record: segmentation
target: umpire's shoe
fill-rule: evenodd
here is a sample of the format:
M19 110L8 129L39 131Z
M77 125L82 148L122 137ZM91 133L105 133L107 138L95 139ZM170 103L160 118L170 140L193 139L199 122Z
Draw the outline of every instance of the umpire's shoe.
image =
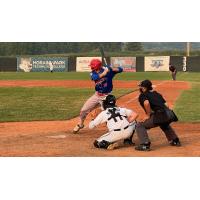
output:
M135 150L140 151L150 151L150 144L152 143L148 142L150 143L144 143L139 145L135 147Z
M134 130L130 138L128 138L124 139L124 143L125 147L126 145L130 145L134 146L135 144L133 141L133 136L135 131Z
M80 125L78 124L74 127L73 132L74 134L78 133L80 130L80 129L84 128L84 125Z
M181 145L179 138L175 138L175 139L169 142L171 146L175 146L180 147Z

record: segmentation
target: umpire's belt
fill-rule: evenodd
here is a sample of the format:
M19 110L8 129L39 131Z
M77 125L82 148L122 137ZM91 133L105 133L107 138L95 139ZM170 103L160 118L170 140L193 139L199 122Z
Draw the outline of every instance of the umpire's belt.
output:
M130 126L128 125L122 129L114 129L114 131L120 131L124 129L124 130L128 128Z

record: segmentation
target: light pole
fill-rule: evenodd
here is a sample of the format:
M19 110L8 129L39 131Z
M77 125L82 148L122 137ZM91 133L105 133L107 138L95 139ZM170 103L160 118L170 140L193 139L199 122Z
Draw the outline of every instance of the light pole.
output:
M122 45L121 50L124 51L126 50L127 42L122 42Z
M186 45L186 56L190 56L190 42L187 42Z

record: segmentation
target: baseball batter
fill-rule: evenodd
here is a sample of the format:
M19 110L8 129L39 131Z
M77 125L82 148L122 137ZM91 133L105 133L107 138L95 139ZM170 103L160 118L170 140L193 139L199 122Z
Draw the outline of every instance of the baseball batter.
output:
M94 81L95 85L95 94L88 99L83 106L80 112L80 120L78 124L74 127L73 132L74 133L78 133L84 126L84 122L86 118L86 117L97 105L102 103L102 101L107 95L111 93L113 89L113 85L112 80L117 73L121 73L123 70L123 68L121 67L116 68L112 68L109 66L104 67L102 66L102 62L98 59L92 59L90 63L91 70L90 77L91 75L91 80Z
M138 114L131 110L125 108L121 108L116 106L116 100L115 96L111 95L108 95L103 102L103 107L104 111L103 111L93 120L89 123L89 128L92 129L100 124L107 122L106 123L109 131L105 134L96 140L94 141L94 145L96 148L113 149L122 145L122 143L126 142L126 139L130 139L132 143L132 137L135 129L136 121L135 121L138 116Z

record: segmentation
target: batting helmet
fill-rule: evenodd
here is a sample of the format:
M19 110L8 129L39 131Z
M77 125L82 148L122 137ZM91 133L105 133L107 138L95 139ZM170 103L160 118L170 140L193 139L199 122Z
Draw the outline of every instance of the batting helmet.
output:
M114 95L108 95L103 101L103 106L104 110L111 107L115 107L116 105L115 106L116 102L116 99Z
M89 65L90 66L92 71L94 70L94 71L98 70L102 67L102 63L101 60L97 59L92 59Z

